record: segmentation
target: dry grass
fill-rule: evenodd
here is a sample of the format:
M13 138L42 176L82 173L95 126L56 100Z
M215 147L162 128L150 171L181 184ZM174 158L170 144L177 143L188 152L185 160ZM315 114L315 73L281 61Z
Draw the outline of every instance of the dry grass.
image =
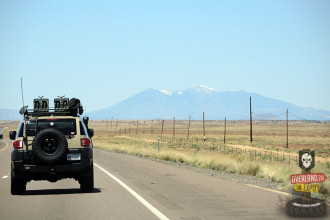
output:
M4 128L3 129L3 138L9 138L9 132L12 131L16 131L18 127L19 123L18 121L0 121L0 127Z
M239 154L226 154L217 150L215 151L211 151L203 149L198 150L183 148L179 146L174 147L165 143L160 144L160 150L158 153L158 142L142 141L135 137L130 137L120 136L118 137L109 137L103 138L99 137L95 139L94 147L134 155L153 158L161 160L177 162L188 164L195 167L199 167L214 170L255 176L261 178L267 178L275 182L282 183L280 189L283 190L291 191L293 187L290 181L290 175L301 173L301 169L295 164L290 164L279 162L272 162L260 159L256 160ZM320 185L320 194L313 194L317 197L326 197L330 196L330 185L328 180L321 184ZM325 175L330 176L330 162L325 163L317 163L315 169L314 167L313 172L323 172Z
M292 191L293 186L290 182L290 175L301 173L296 161L289 164L287 158L283 163L278 157L275 161L275 155L287 154L298 155L298 150L307 148L314 149L317 157L323 157L326 162L317 162L313 172L325 173L328 178L325 182L320 184L319 191L324 196L330 196L330 122L315 122L289 121L289 149L285 149L286 141L286 125L284 121L255 121L253 125L253 143L250 142L249 131L249 123L245 121L227 121L226 145L224 142L224 121L206 121L206 142L203 141L203 128L202 121L192 121L189 133L189 137L187 141L188 131L188 121L176 121L175 131L173 136L173 121L165 121L162 132L162 120L135 121L131 120L119 120L116 127L116 121L106 120L103 121L90 121L90 127L95 130L94 143L95 147L113 151L170 161L184 163L194 166L208 169L256 176L262 178L268 178L275 182L282 183L281 189ZM263 153L255 158L252 150L250 153L242 151L237 153L229 145L248 146L256 152L272 150L274 159L271 163L270 157ZM4 127L4 136L8 138L8 131L17 129L18 122L10 122L0 121L0 127ZM157 149L157 140L160 136L160 153Z
M253 143L250 142L250 131L249 122L245 121L227 121L226 144L249 146L275 151L296 153L301 149L308 148L316 150L316 156L326 158L330 158L330 121L289 121L289 148L286 149L286 121L253 121ZM116 120L105 120L103 121L92 121L91 125L97 132L100 136L116 136L121 135L136 138L142 141L152 140L156 141L157 137L161 137L161 141L173 139L173 121L165 119L162 132L162 120L156 120L137 121L129 120L119 120L116 127ZM180 120L175 122L175 129L174 136L176 142L181 142L189 148L195 144L200 145L203 141L203 126L202 121L192 121L189 132L189 138L187 142L188 130L188 121L184 121ZM224 121L206 121L205 129L206 145L215 144L222 144L224 141Z

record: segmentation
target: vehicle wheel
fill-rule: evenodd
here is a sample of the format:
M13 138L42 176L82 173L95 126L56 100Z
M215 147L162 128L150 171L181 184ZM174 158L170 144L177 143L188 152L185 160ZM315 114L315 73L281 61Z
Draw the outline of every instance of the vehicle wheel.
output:
M20 195L24 194L26 190L26 186L27 182L25 179L21 178L16 178L15 179L14 174L12 169L11 176L11 194L14 195Z
M58 130L50 128L49 128L39 131L35 136L32 145L32 150L36 159L37 159L42 162L50 164L54 163L60 160L66 156L68 149L68 145L67 140L64 134Z
M90 168L89 166L89 175L85 176L81 176L79 180L80 185L80 189L84 192L92 192L94 189L94 178L93 167L93 163Z
M290 216L299 217L318 217L323 216L326 212L326 205L324 201L317 199L310 199L307 203L303 203L303 199L301 198L297 198L299 199L294 199L288 202L287 205L287 211Z

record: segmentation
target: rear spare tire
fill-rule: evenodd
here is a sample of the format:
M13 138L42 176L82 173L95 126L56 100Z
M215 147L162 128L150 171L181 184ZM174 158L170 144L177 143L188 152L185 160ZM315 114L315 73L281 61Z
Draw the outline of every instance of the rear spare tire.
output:
M67 153L68 149L68 145L67 140L64 134L58 130L52 128L48 128L40 131L35 135L32 145L32 150L35 157L38 161L43 162L48 164L52 164L55 163L65 157Z

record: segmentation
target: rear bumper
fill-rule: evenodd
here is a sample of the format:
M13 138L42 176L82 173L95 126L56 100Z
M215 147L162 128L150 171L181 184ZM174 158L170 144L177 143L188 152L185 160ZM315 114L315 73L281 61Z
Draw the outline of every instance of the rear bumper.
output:
M28 180L48 180L52 179L56 181L63 178L74 178L76 179L80 176L88 175L89 169L93 162L93 153L92 148L88 148L84 149L69 149L69 153L81 153L81 161L73 161L63 162L59 164L50 164L48 165L44 164L40 165L27 162L24 158L27 158L27 151L12 151L12 166L15 177L20 178L25 178ZM31 154L33 152L28 152Z

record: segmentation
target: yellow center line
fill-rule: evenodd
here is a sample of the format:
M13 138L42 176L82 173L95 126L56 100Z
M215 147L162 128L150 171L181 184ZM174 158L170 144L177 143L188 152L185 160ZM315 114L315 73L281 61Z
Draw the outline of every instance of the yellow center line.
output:
M244 184L246 185L254 188L261 189L268 191L269 191L285 195L290 196L292 196L292 194L276 190L272 190L272 189L265 188L258 186L248 184Z
M8 146L8 143L6 141L6 146L2 149L0 151L1 152L5 150Z

